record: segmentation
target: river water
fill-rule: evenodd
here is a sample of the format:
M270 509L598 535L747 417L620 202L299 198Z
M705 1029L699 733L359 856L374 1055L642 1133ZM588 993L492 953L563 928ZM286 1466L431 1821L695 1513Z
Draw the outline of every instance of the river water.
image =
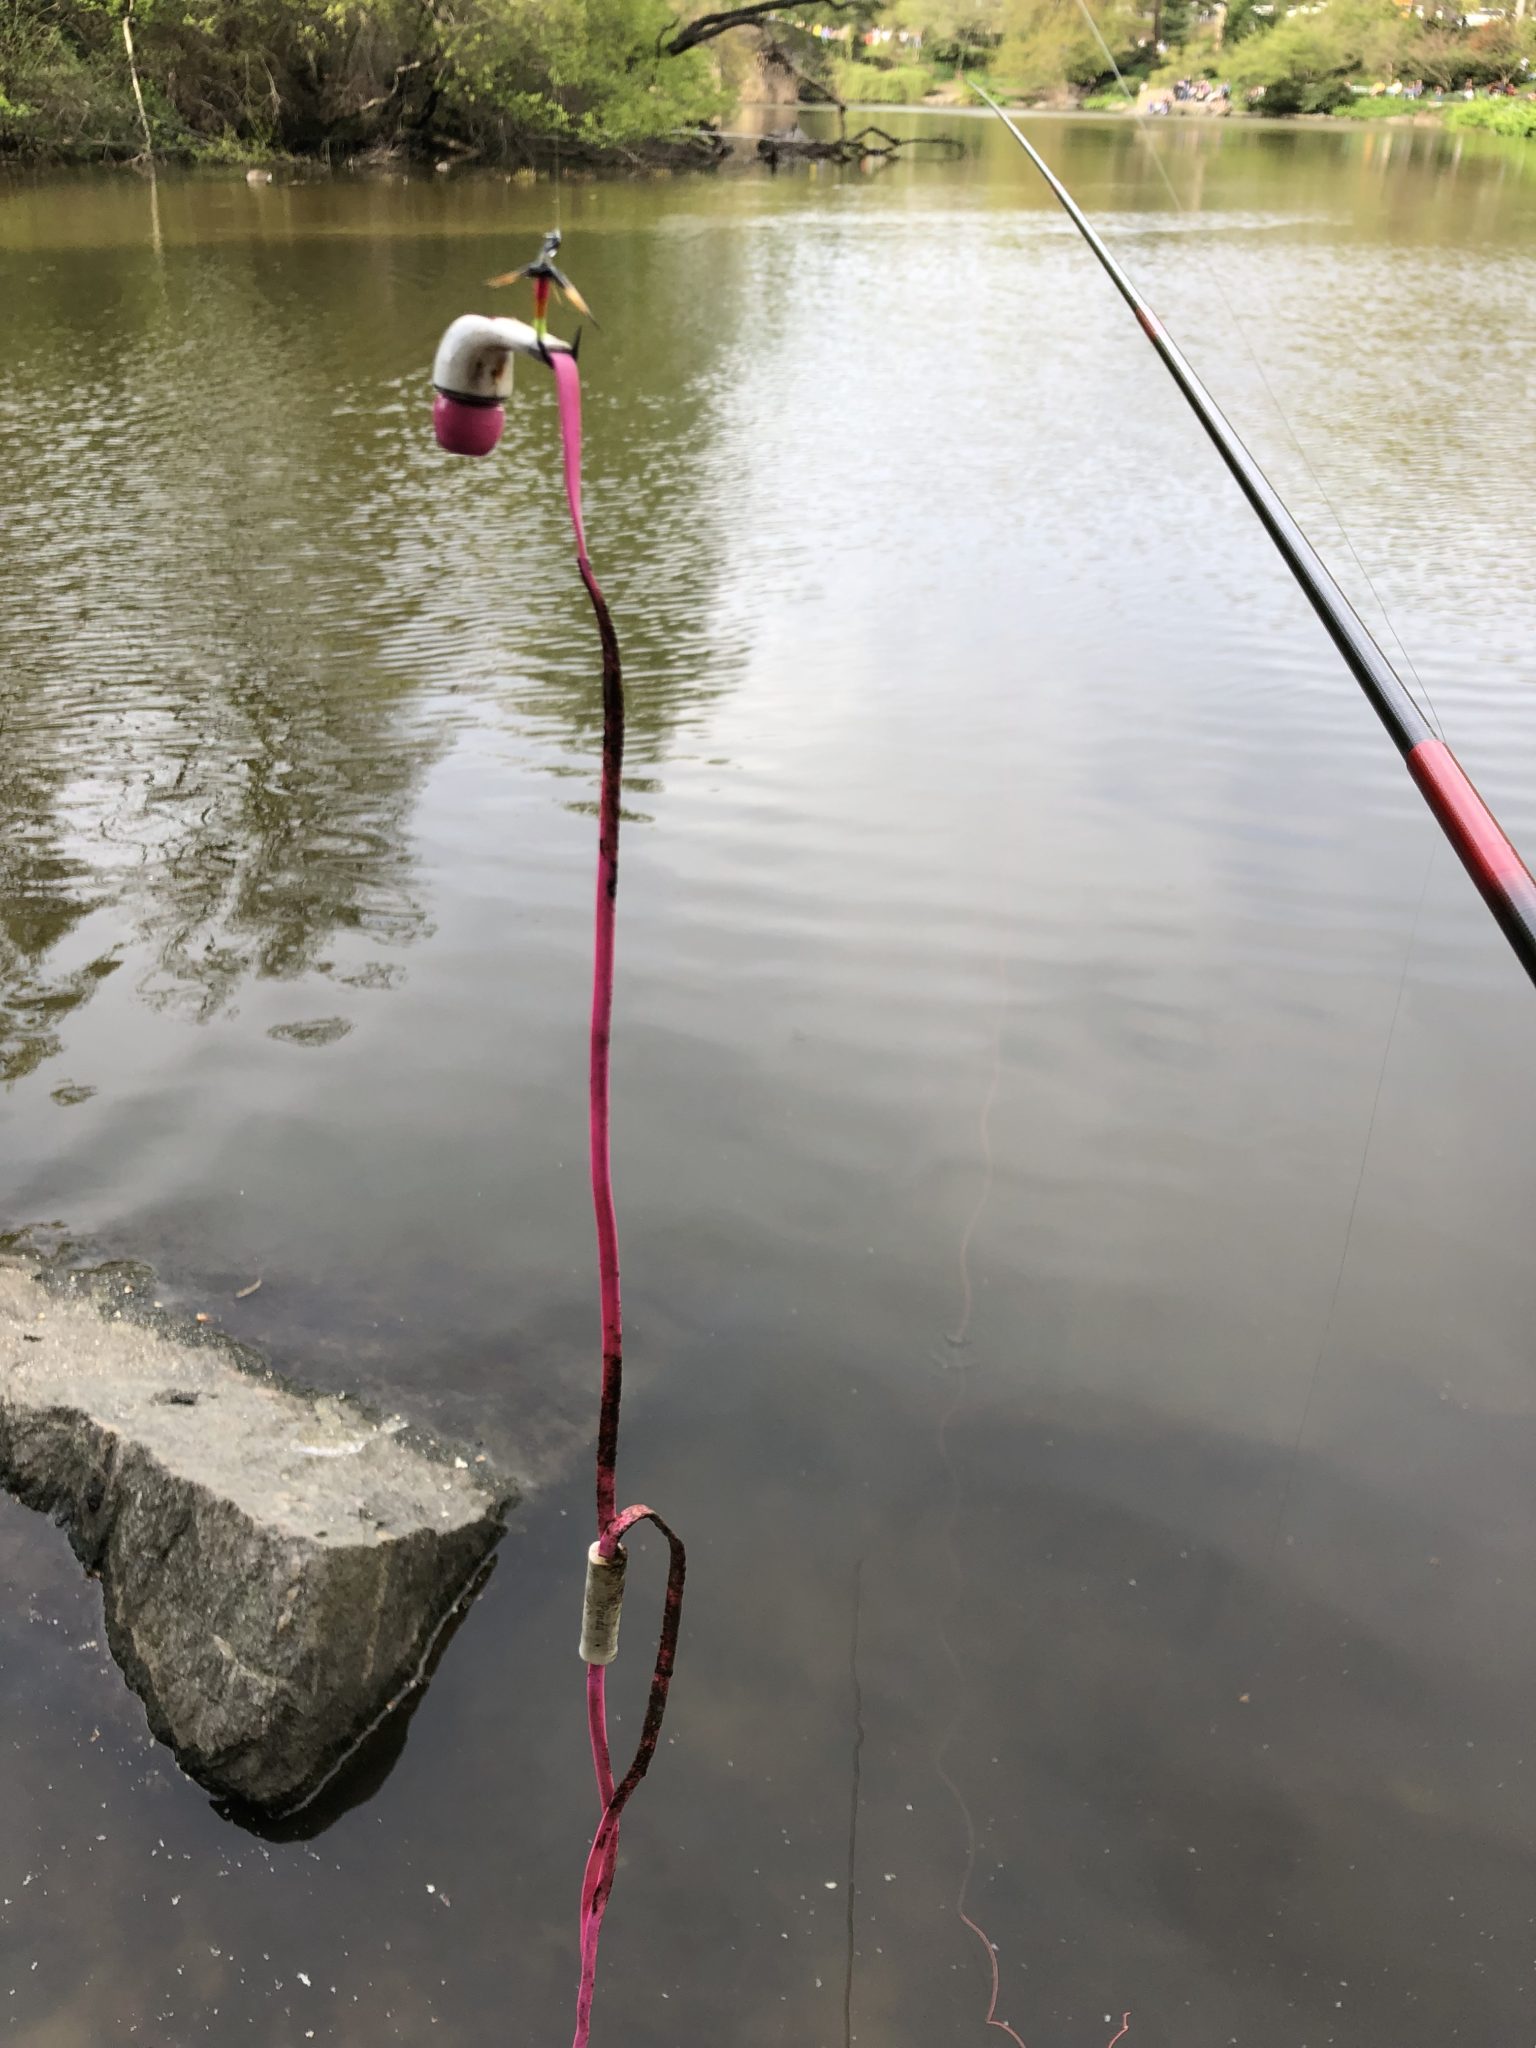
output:
M1134 2048L1431 2048L1529 2036L1535 1809L1532 996L1351 683L1120 303L1000 129L954 114L963 150L862 174L759 172L565 186L566 256L604 325L586 340L590 529L632 678L614 1132L632 1353L620 1492L658 1505L691 1544L682 1660L659 1762L632 1810L603 1959L596 2040L639 2048L982 2044L992 1941L1006 2019L1030 2048L1101 2048L1128 2007ZM494 463L454 465L431 443L426 377L437 332L549 224L553 190L489 178L175 179L118 174L0 186L0 414L8 469L0 575L0 1220L47 1251L150 1262L162 1292L303 1373L485 1445L536 1483L384 1782L308 1841L260 1841L225 1822L156 1745L102 1648L98 1595L42 1520L0 1502L0 2025L15 2048L118 2042L555 2043L570 2027L578 1877L594 1813L575 1648L597 1347L584 1157L584 1043L598 710L594 641L568 553L550 392L529 375ZM1536 152L1427 134L1250 128L1037 121L1037 134L1375 621L1380 596L1453 743L1515 836L1536 845L1536 596L1528 572ZM616 1742L634 1733L660 1576L650 1553L633 1573Z

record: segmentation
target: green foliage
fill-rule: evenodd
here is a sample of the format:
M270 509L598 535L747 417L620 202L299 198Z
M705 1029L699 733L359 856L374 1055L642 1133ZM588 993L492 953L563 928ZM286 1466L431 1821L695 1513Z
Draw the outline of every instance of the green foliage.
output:
M1190 33L1196 16L1190 0L1162 0L1159 24L1163 43L1171 47L1184 44Z
M1292 11L1266 32L1248 37L1231 55L1231 75L1236 85L1249 91L1263 87L1257 110L1272 115L1330 111L1351 101L1349 81L1354 74L1389 78L1402 74L1421 28L1416 18L1403 14L1392 0L1331 0L1316 12Z
M1210 27L1202 25L1194 29L1182 46L1174 49L1166 58L1147 70L1146 81L1149 86L1170 88L1181 78L1193 79L1202 76L1214 80L1230 77L1230 66Z
M675 60L660 55L660 41L677 16L660 0L506 0L459 9L444 38L446 96L455 128L473 146L511 148L517 139L566 137L595 146L625 147L722 111L707 51L698 48Z
M831 66L832 82L839 97L848 104L911 104L921 101L935 86L934 74L927 66L911 63L886 67L834 57Z
M709 48L663 57L660 43L679 16L664 0L133 0L132 19L137 64L157 150L247 158L274 150L465 147L487 154L521 154L554 136L595 151L621 150L723 111L724 102ZM82 155L134 155L143 147L122 34L123 0L0 0L0 148Z
M673 56L661 53L678 21L719 0L187 0L0 0L0 153L133 157L144 147L122 32L128 5L147 119L157 152L245 161L275 152L395 150L527 161L553 152L623 155L727 109L750 31ZM1264 113L1336 111L1367 120L1410 110L1402 100L1353 96L1350 83L1419 78L1446 89L1524 80L1536 58L1536 19L1496 18L1469 32L1432 0L1422 15L1388 0L1330 0L1257 12L1262 0L1230 0L1222 19L1209 0L1093 0L1093 16L1132 86L1145 78L1226 77ZM1095 109L1121 106L1109 62L1077 0L886 0L882 22L923 32L925 63L884 61L879 51L842 57L813 46L848 103L917 102L935 87L935 65L989 63L995 84L1026 99L1082 93ZM1455 124L1525 134L1524 114L1497 105ZM797 23L815 19L817 0L786 1ZM1151 42L1155 20L1168 47L1161 61Z
M1423 101L1406 99L1400 95L1377 95L1365 94L1352 96L1348 102L1340 104L1333 110L1339 117L1362 121L1409 117L1423 109Z
M1455 129L1487 132L1527 140L1536 140L1536 100L1500 98L1464 101L1447 109L1444 115L1445 125Z
M1092 88L1113 76L1102 49L1075 0L1005 0L1004 38L996 60L996 71L1026 98L1059 91L1064 84ZM1130 0L1109 0L1094 9L1094 19L1123 71L1138 56L1137 34L1145 28Z
M1267 17L1257 12L1257 0L1230 0L1223 28L1223 44L1228 47L1238 44L1246 37L1262 30L1266 24Z
M18 153L41 147L55 134L74 135L89 124L125 138L138 133L125 74L118 80L105 76L88 51L78 48L66 35L54 11L13 4L0 10L0 145Z
M1269 117L1333 113L1352 100L1351 88L1342 77L1310 79L1290 73L1267 85L1257 107L1259 114Z
M1230 0L1224 11L1205 0L1118 0L1094 12L1124 74L1167 88L1182 77L1231 80L1236 101L1267 115L1333 112L1368 120L1411 111L1415 103L1355 95L1352 87L1401 79L1444 89L1536 81L1536 18L1497 17L1469 30L1452 7L1429 0L1419 9L1388 0ZM1063 95L1071 87L1087 93L1081 105L1108 109L1113 74L1076 0L1001 0L1003 40L992 67L994 77L1024 99ZM1156 54L1151 38L1158 22L1166 50Z
M924 58L933 64L965 68L985 62L1002 35L1003 0L891 0L878 11L881 23L890 27L921 30L924 37Z

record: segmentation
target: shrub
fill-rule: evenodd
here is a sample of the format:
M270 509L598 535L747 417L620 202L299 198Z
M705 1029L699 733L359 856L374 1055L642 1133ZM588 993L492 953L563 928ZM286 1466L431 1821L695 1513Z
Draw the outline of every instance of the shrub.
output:
M1482 131L1527 140L1536 140L1536 100L1500 98L1465 102L1445 110L1444 119L1446 126L1456 129Z
M1349 103L1341 103L1334 111L1341 117L1363 121L1408 116L1422 109L1422 101L1406 99L1399 95L1365 95L1351 96Z
M928 67L918 64L906 64L886 68L870 63L834 58L832 65L832 81L838 96L849 104L911 104L921 101L934 87L934 75Z
M1255 105L1262 114L1326 113L1351 102L1349 79L1354 74L1395 76L1409 59L1421 27L1414 18L1402 16L1393 0L1331 0L1315 13L1294 12L1266 31L1249 36L1232 55L1232 77L1240 87L1266 89Z

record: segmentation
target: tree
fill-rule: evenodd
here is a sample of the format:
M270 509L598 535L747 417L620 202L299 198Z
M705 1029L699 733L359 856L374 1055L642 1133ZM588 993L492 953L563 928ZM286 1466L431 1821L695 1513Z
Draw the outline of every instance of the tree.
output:
M1189 0L1154 0L1155 6L1153 36L1155 44L1174 46L1183 44L1190 33L1193 11Z
M1357 75L1391 79L1409 68L1422 31L1417 20L1400 12L1394 0L1331 0L1315 12L1296 9L1263 34L1251 36L1235 51L1230 68L1235 82L1249 88L1264 87L1262 110L1276 113L1325 111L1349 98L1348 80Z
M1066 82L1079 86L1093 85L1112 71L1103 46L1107 43L1122 71L1136 59L1141 21L1133 0L1121 0L1098 9L1094 17L1105 43L1101 43L1075 0L1005 0L1005 38L997 59L997 69L1008 82L1027 93L1051 91Z
M772 10L759 4L683 23L666 0L0 0L0 148L47 148L90 135L80 148L98 154L298 151L399 146L434 151L455 143L499 154L556 135L596 148L625 147L717 113L723 103L713 66L699 47L737 19L767 19Z
M1002 39L1004 23L1004 0L896 0L881 17L893 26L922 31L925 56L963 66L983 61Z

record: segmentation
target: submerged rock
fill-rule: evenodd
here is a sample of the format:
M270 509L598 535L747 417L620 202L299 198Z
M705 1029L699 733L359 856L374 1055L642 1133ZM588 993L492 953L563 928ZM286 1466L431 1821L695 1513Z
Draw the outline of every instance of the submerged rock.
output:
M502 1533L508 1497L477 1465L441 1457L344 1400L303 1392L244 1367L221 1345L183 1341L46 1289L22 1270L0 1270L0 1484L62 1524L85 1567L101 1576L109 1644L157 1734L203 1786L268 1813L290 1812L316 1793L418 1677L456 1603Z

